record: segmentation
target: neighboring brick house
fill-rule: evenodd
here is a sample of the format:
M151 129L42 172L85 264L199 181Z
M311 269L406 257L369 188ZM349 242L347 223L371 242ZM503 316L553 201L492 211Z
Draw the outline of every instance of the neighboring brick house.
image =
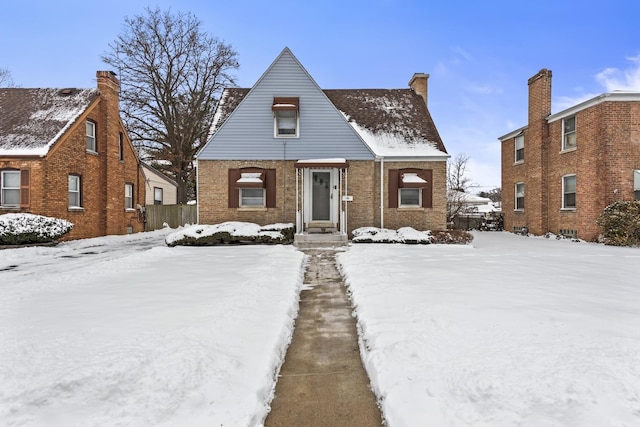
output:
M119 115L119 83L113 72L97 71L97 89L38 89L0 88L0 213L25 212L69 220L75 226L65 239L75 239L143 231L144 225L137 205L144 205L145 185L139 161Z
M603 94L551 115L551 70L543 69L529 80L528 125L500 137L502 144L502 207L505 230L517 232L526 226L531 233L538 235L548 232L590 240L597 239L601 231L595 220L608 204L618 200L640 200L640 93L620 91Z
M322 90L290 51L286 47L251 89L230 88L223 92L214 120L212 137L198 154L198 219L200 223L217 223L231 220L264 223L295 222L298 234L310 231L337 231L344 235L363 225L396 229L407 225L419 230L446 230L446 167L448 155L427 108L427 74L414 74L408 89Z

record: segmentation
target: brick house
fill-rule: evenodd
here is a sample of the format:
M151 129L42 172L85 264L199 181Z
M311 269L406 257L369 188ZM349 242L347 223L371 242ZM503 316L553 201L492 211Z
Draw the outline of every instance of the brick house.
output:
M136 205L144 205L145 187L139 161L119 115L119 82L112 72L97 71L97 89L40 89L0 88L0 213L25 212L69 220L75 227L64 239L75 239L142 231L145 227Z
M499 138L502 144L502 207L505 230L517 232L526 226L531 233L538 235L548 232L590 240L596 239L601 232L595 220L608 204L618 200L640 200L640 93L619 91L603 94L551 115L551 70L543 69L529 79L528 124Z
M283 222L295 223L298 234L314 231L337 232L345 236L357 227L370 226L396 229L407 225L420 230L446 230L446 166L448 155L427 108L427 74L414 74L408 89L322 90L290 51L286 47L251 89L231 88L223 92L214 120L213 135L197 155L198 223L216 223L233 220L265 224Z

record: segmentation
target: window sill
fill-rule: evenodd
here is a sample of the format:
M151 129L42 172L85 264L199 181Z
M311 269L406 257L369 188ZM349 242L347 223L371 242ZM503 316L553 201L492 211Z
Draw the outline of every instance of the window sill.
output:
M136 209L131 208L127 208L126 207L125 212L131 213L132 212L136 212Z
M93 156L97 156L100 154L96 151L95 151L87 149L86 152L88 154L95 155Z
M262 211L266 212L268 208L264 207L238 207L237 210L240 211L251 211L262 212Z
M399 206L398 209L401 210L423 210L426 209L421 206Z
M516 213L523 213L526 211L523 209L514 209L513 212Z
M576 151L577 149L577 147L571 147L573 148L562 149L560 152L560 154L562 154Z
M86 210L82 207L69 207L68 210L70 212L83 212Z
M562 208L561 207L560 212L576 212L577 209L575 208Z
M521 161L516 161L512 164L515 166L519 165L524 164L524 160L519 160Z
M274 135L274 139L295 139L299 138L299 135Z
M18 211L21 209L20 206L0 206L0 210L13 211Z

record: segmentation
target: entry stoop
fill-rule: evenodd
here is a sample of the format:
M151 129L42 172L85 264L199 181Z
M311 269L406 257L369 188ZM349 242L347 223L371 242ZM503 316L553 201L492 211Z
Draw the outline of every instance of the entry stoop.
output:
M348 237L346 234L342 234L335 232L337 233L315 233L295 234L294 239L294 245L300 248L325 247L340 247L348 245Z

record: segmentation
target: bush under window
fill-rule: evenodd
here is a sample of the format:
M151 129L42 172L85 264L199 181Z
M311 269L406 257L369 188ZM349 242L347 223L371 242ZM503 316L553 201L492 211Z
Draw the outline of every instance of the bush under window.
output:
M54 242L70 231L73 227L72 223L68 221L60 219L25 213L10 213L8 214L0 215L0 245L16 245Z

